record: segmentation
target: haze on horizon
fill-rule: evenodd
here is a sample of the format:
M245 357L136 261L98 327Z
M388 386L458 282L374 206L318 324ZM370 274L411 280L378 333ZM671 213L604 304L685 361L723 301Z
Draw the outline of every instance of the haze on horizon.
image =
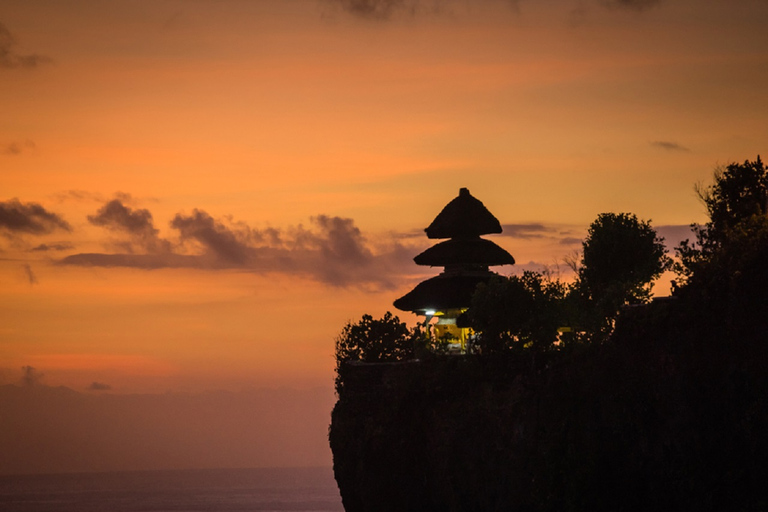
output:
M577 249L588 225L601 212L631 212L651 221L672 246L686 235L688 224L705 220L692 185L709 180L714 166L763 156L768 133L768 2L764 0L481 0L317 0L102 2L87 0L64 2L6 0L0 4L0 161L3 179L0 215L0 386L20 383L26 365L36 368L48 388L69 387L86 400L99 397L204 394L217 390L234 394L290 388L301 396L332 396L334 338L346 321L392 309L391 302L433 271L415 266L411 259L429 244L422 229L465 186L499 218L506 231L495 240L517 259L516 271L553 266ZM254 453L254 466L281 461ZM226 465L226 458L201 459L199 465ZM317 411L294 417L321 423ZM329 453L313 444L316 461Z

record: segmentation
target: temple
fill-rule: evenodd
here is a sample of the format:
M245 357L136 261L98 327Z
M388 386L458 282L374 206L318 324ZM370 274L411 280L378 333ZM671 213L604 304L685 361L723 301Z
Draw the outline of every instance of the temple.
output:
M462 316L469 308L477 284L487 281L497 274L489 270L490 266L514 264L515 260L508 252L491 241L480 237L484 235L503 232L500 223L479 200L472 196L467 188L461 188L458 196L446 205L425 231L429 239L449 239L431 247L415 257L414 261L419 265L444 267L444 271L437 276L421 282L411 291L394 302L394 306L400 310L413 312L426 317L425 324L429 330L433 317L438 319L431 334L435 339L446 342L453 350L465 352L472 333Z

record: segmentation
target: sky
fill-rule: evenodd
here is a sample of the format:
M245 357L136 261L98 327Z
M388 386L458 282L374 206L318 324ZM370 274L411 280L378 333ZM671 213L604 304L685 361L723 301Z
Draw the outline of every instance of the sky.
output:
M0 385L67 386L85 401L105 397L230 393L240 397L265 390L324 391L322 403L332 404L333 340L345 323L367 313L381 317L394 300L440 269L416 267L411 258L430 245L422 230L464 186L498 217L506 230L495 238L519 263L501 274L546 267L568 273L562 259L578 250L590 222L601 212L632 212L655 225L671 245L686 236L688 224L706 220L693 185L708 182L716 166L764 155L768 138L768 0L158 0L153 2L80 0L0 0ZM255 456L255 466L281 462ZM192 465L227 465L202 458ZM400 311L401 318L413 324L415 316Z

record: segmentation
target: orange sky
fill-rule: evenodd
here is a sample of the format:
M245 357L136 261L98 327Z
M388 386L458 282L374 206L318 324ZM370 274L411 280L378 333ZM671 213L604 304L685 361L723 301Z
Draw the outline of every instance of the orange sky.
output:
M428 243L420 230L466 185L505 224L518 226L497 239L522 264L552 264L578 247L586 227L601 211L629 211L670 229L704 218L691 186L708 179L715 164L756 158L768 141L768 3L764 0L530 0L438 1L315 0L102 2L0 1L0 202L41 225L18 227L5 218L0 233L0 383L16 383L25 364L44 372L45 383L83 391L93 382L105 383L116 393L238 389L251 386L332 386L333 339L345 322L368 312L380 316L425 273L409 260ZM33 203L55 219L32 213Z

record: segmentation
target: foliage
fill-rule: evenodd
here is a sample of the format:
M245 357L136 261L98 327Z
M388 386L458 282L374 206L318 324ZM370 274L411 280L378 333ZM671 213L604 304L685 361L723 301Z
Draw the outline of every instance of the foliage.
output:
M542 350L552 345L557 339L557 330L563 323L563 300L566 294L566 285L556 280L550 280L538 272L526 271L522 276L500 277L494 278L486 284L480 284L474 294L469 312L471 322L475 329L482 332L479 343L480 353L491 353L509 349L530 348Z
M602 213L591 225L583 245L582 263L574 290L575 300L583 304L581 308L587 313L585 322L590 329L603 332L611 329L614 320L623 305L648 302L651 295L652 282L671 266L662 238L658 236L648 221L641 221L632 213Z
M529 348L540 351L552 347L556 341L583 340L587 341L604 340L612 331L616 318L623 305L647 302L650 297L652 281L671 265L662 240L647 221L641 221L633 214L602 213L591 225L586 239L583 244L583 255L579 266L573 261L578 271L576 280L571 286L536 272L525 271L522 276L495 279L478 286L469 313L473 327L481 333L478 345L482 353L492 353L513 349ZM573 332L564 337L558 335L558 327L571 327Z
M695 273L712 274L708 267L718 267L722 259L721 251L729 251L728 246L734 244L739 245L739 239L751 234L755 235L761 230L759 217L764 217L768 210L768 170L759 157L754 162L746 161L742 164L732 163L725 167L716 169L714 173L714 183L707 187L696 187L699 196L706 206L709 220L705 225L692 224L696 239L694 243L688 240L683 241L676 249L679 261L674 268L684 281L690 280Z
M579 277L595 299L609 298L616 304L645 302L650 296L650 283L661 275L669 267L669 259L666 255L663 239L658 236L648 221L639 221L635 214L621 213L602 213L590 226L587 237L583 243L583 254Z
M417 344L421 342L421 333L418 328L409 329L405 323L388 311L382 319L375 319L366 313L358 323L348 322L336 338L335 351L337 375L337 392L343 385L339 376L342 365L349 361L372 362L401 361L413 358Z

